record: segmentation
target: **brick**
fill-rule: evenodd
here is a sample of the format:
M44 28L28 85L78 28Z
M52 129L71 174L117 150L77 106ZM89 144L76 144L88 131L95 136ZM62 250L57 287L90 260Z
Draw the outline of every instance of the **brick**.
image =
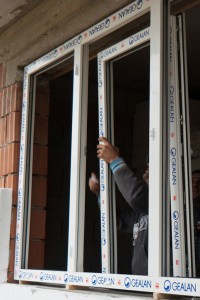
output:
M47 179L46 177L38 176L33 176L32 179L32 206L35 206L46 207L47 197Z
M5 168L6 156L5 154L7 149L5 148L7 147L3 147L1 148L0 149L0 176L1 176L5 175Z
M49 88L40 86L37 86L36 91L36 98L35 113L41 115L49 115Z
M12 207L11 222L10 238L15 238L16 236L16 225L17 217L16 219L17 215L17 207Z
M8 114L12 112L16 112L16 111L20 112L22 108L22 85L18 83L15 83L7 88L7 96L5 104L5 114Z
M6 118L6 143L12 143L10 142L20 141L21 123L21 112L13 112L9 114L8 114Z
M31 215L30 232L30 238L41 239L45 239L45 235L46 219L46 211L44 210L33 210L32 208Z
M4 117L2 118L0 118L0 147L4 146L6 141L6 118Z
M35 118L34 139L34 143L37 143L45 145L49 144L48 143L48 117L46 116L36 115Z
M6 160L5 174L18 173L19 165L19 152L20 146L19 148L19 143L11 143L10 145L9 143L7 147Z
M0 188L4 188L5 186L5 177L0 177Z
M0 93L0 117L6 116L5 115L5 101L6 93L6 89L3 89Z
M8 271L13 272L14 272L14 268L15 252L15 239L11 239L10 241L10 245L9 258L9 262Z
M0 65L0 88L1 88L5 85L6 77L6 70L5 65L1 64Z
M11 104L12 92L12 86L8 86L6 89L5 105L5 115L6 115L11 111L7 108L10 108Z
M13 205L17 205L18 191L18 175L16 174L9 174L9 175L5 177L5 187L8 188L12 188L13 192L12 193L12 203Z
M45 146L38 145L34 145L33 158L33 174L42 175L47 175L48 155L48 148Z
M40 240L31 240L30 238L29 247L29 251L28 268L31 269L44 269L44 260L45 246L45 242Z
M23 95L22 91L23 93L22 83L14 83L16 84L12 85L12 95L11 108L11 112L17 111L21 111L22 109L22 101Z
M8 272L7 275L7 282L10 283L16 283L19 281L14 280L14 272Z

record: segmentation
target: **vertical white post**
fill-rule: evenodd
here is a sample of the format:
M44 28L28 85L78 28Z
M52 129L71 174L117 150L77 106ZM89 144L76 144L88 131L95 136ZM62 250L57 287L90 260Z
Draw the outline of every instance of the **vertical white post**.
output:
M83 46L80 45L76 47L74 55L74 75L73 98L72 126L71 158L71 162L70 185L70 197L69 220L69 227L68 250L68 272L77 272L77 257L78 235L78 221L79 207L78 209L79 201L80 177L80 144L81 122L81 104L82 82L82 63L81 65L83 50Z
M182 111L183 133L183 145L184 167L184 171L183 175L185 179L184 181L185 187L186 217L187 243L188 259L188 273L189 277L195 276L195 260L194 237L194 232L193 225L194 227L193 212L193 208L192 185L192 175L191 160L190 137L189 107L188 83L187 70L186 40L185 19L183 14L177 17L178 21L179 29L178 34L179 32L180 52L180 72L181 84L182 106Z
M149 231L148 276L161 276L162 252L162 209L162 132L162 75L163 31L163 0L153 0L151 7L151 32L150 55L150 131L149 154L149 163L150 167L149 172Z
M11 220L12 200L12 189L0 189L0 283L7 282L7 273L9 261L9 250L10 232Z
M88 84L89 52L89 47L87 44L83 49L82 70L83 68L82 81L82 88L81 115L81 119L80 152L80 184L79 203L78 207L79 211L78 224L78 238L77 261L78 259L77 267L77 271L83 272L84 266L84 246L85 212L85 195L86 173L86 158L87 136L87 123L88 101Z
M172 237L172 245L173 267L173 276L185 276L185 249L184 226L184 210L183 205L182 164L182 159L181 161L182 153L181 137L180 120L180 103L179 94L178 71L177 45L176 26L176 17L171 17L170 20L171 28L170 26L169 61L169 109L170 131L170 179L171 201L171 215Z
M101 247L102 253L101 251L102 257L102 273L110 273L110 229L109 216L109 212L108 181L108 165L101 158L99 163L100 175L100 203L101 215L100 213L101 219ZM98 78L99 90L98 88L99 96L99 136L107 137L107 116L106 93L106 78L105 63L103 60L102 52L98 56Z

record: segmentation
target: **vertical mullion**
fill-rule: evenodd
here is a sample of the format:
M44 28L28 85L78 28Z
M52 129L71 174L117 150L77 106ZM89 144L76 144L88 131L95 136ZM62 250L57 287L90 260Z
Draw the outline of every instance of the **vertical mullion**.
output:
M179 85L178 74L177 48L176 33L176 18L172 16L170 20L171 28L170 41L169 48L170 46L169 77L169 81L170 85L169 92L169 100L170 122L170 178L171 200L171 215L172 237L172 245L173 267L173 276L185 276L185 249L184 226L184 219L183 196L183 191L182 164L182 147L181 143L180 112Z
M70 185L70 197L69 220L69 227L68 250L68 272L77 272L77 260L78 236L78 215L79 211L78 207L79 203L80 174L79 162L80 164L80 144L81 122L81 104L82 82L82 66L83 46L80 45L76 47L74 54L74 73L73 96L73 101L72 124L72 134L71 157Z
M28 136L29 142L27 143L29 152L27 155L27 160L28 164L26 166L28 175L26 179L25 188L25 199L27 199L27 203L25 203L26 210L25 215L26 220L26 224L23 224L24 230L24 240L26 241L24 244L25 249L23 249L24 256L23 261L24 266L23 267L27 269L28 267L29 250L30 230L31 214L32 186L32 176L33 162L34 140L34 132L35 116L35 112L36 90L36 76L34 76L31 86L32 92L31 90L29 94L30 100L29 111L32 110L30 116L29 122Z
M89 46L87 45L83 48L82 71L83 71L82 78L82 88L81 121L81 133L80 137L81 139L80 144L81 142L80 149L80 175L81 181L80 179L79 203L78 210L79 208L78 227L78 249L77 254L78 258L77 267L77 271L83 272L84 266L83 268L84 262L84 231L85 225L84 227L85 221L85 193L86 171L86 158L87 136L87 124L88 102L88 80L89 70L88 72L89 64Z
M151 6L151 32L150 55L150 129L149 152L149 166L150 164L149 173L149 233L148 276L161 276L162 258L162 181L162 56L163 36L162 25L163 19L162 15L163 9L163 0L153 0Z
M186 34L184 25L184 15L180 15L177 17L178 21L179 29L178 34L179 32L180 52L180 70L182 105L183 132L183 152L184 166L185 188L186 214L186 223L187 237L188 259L188 265L189 277L193 277L191 276L194 275L195 265L194 238L193 232L193 209L192 188L191 190L192 184L192 180L191 176L192 172L191 167L191 161L190 138L190 134L189 125L190 127L189 118L189 104L188 87L187 68L186 51L185 36Z
M26 171L27 148L28 138L27 136L29 120L28 116L30 97L30 77L25 67L24 76L23 92L22 111L21 134L19 165L19 170L18 193L17 215L16 234L15 257L15 272L22 268L22 263L23 243L22 243L24 236L23 228L24 220L24 211L25 193Z
M102 273L110 273L110 234L109 211L109 207L108 184L108 166L106 162L101 158L99 162L100 176L100 206L101 214L100 212L101 220L101 244L102 266ZM99 93L98 98L99 96L99 136L102 137L102 136L107 137L107 114L106 91L106 64L103 60L102 53L98 54L98 81L99 87L98 91Z
M112 210L111 212L112 216L112 235L113 235L111 239L112 243L112 248L111 248L113 251L112 255L113 267L113 272L117 274L117 263L118 259L117 252L117 228L116 209L116 194L115 181L113 175L110 182L111 183L111 187L112 205L111 204ZM110 138L113 145L115 144L114 135L115 137L114 126L114 93L113 89L114 85L113 78L113 63L112 61L109 65L110 77L109 76L110 82L110 130L111 134Z

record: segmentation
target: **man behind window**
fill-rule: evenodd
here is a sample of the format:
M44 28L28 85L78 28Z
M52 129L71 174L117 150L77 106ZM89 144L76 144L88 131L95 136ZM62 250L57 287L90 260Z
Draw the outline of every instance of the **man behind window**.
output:
M135 216L134 220L133 233L133 242L134 248L131 267L132 274L143 275L148 275L148 193L149 173L149 169L148 167L143 176L144 181L138 180L134 173L126 164L119 154L119 150L114 146L105 138L101 137L97 146L97 157L103 160L110 165L114 178L119 189L125 199L133 211ZM89 181L90 190L99 195L99 184L97 179L93 173Z

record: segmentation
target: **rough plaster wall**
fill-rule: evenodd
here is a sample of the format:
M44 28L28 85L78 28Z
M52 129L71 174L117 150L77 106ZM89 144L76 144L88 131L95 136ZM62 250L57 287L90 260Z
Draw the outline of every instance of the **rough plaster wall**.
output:
M23 71L23 67L42 55L48 52L99 21L109 15L132 2L131 0L48 0L44 0L36 7L0 35L0 63L6 63L6 84L10 84L22 78Z

